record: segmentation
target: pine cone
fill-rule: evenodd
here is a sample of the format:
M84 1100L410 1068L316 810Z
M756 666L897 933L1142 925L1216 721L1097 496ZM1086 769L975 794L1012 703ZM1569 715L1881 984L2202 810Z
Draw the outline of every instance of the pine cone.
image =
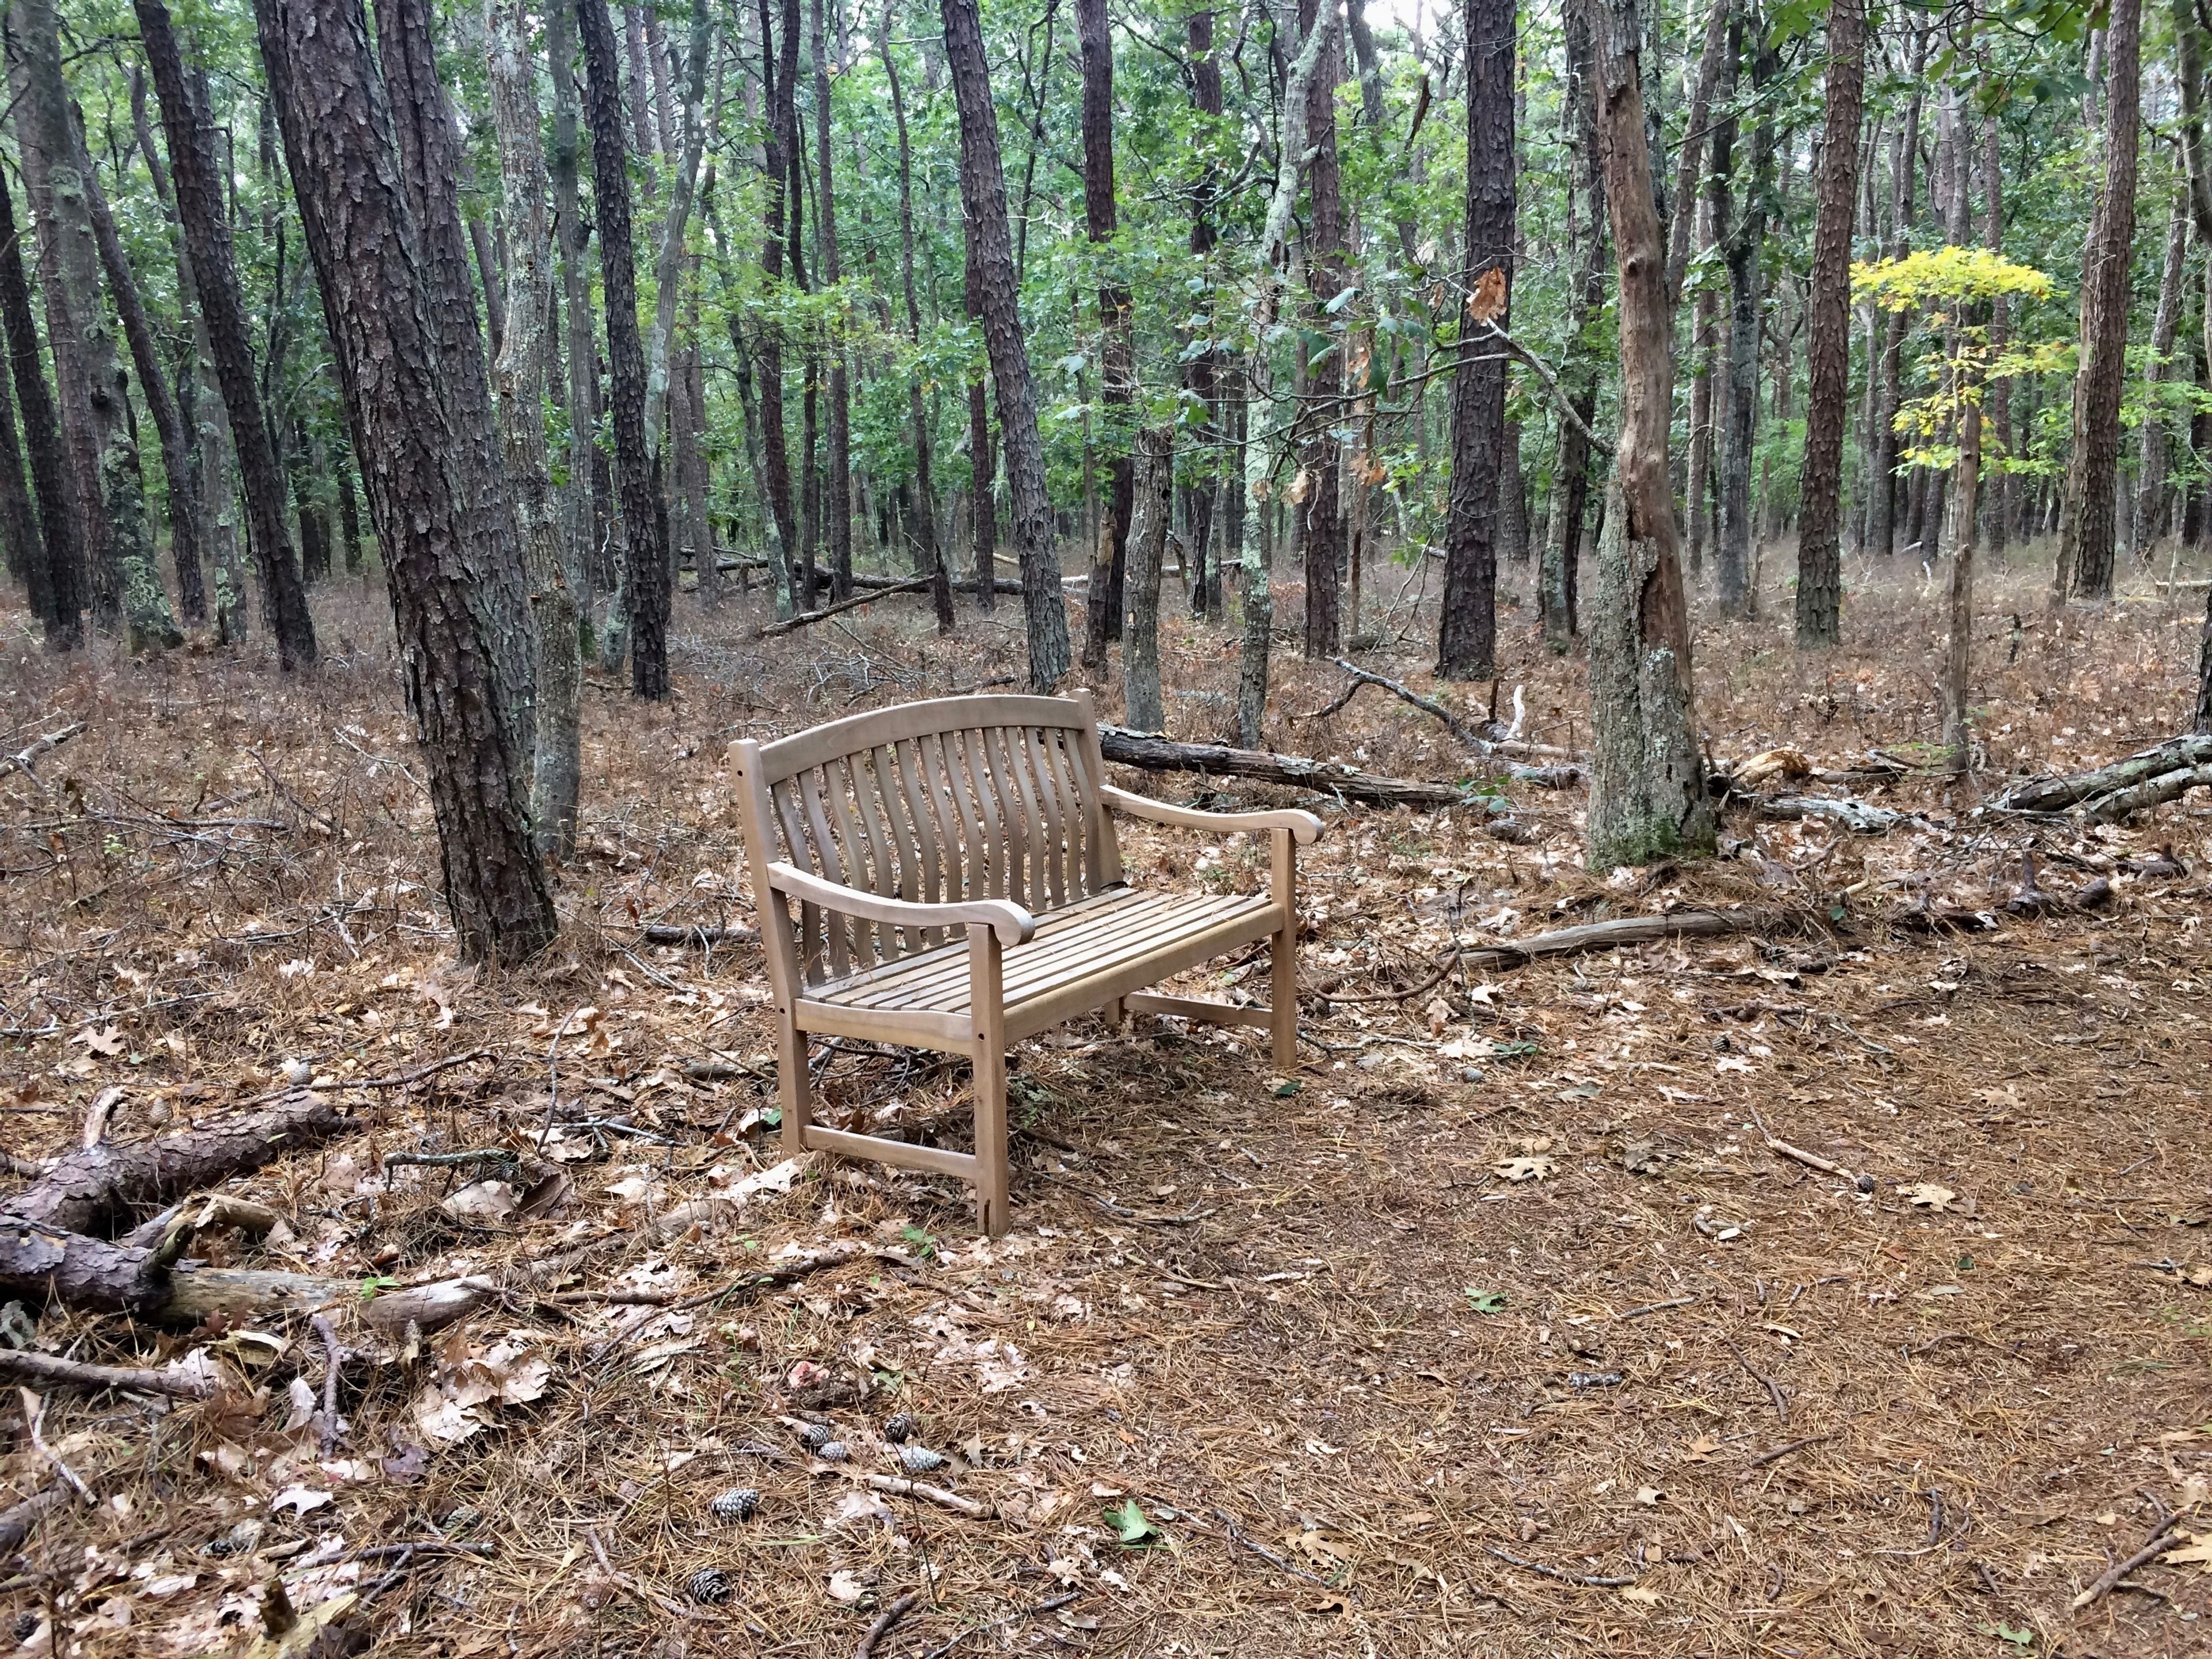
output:
M696 1571L686 1583L686 1590L694 1601L708 1605L721 1605L732 1600L732 1588L725 1574L718 1568L706 1567Z
M732 1488L720 1494L710 1501L710 1512L717 1521L731 1523L741 1522L750 1519L757 1510L761 1496L756 1489Z

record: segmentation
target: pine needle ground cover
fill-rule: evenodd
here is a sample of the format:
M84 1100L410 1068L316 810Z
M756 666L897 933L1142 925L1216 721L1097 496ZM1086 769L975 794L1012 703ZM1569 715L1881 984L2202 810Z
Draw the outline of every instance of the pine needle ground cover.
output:
M2204 1137L2206 817L2188 798L2113 828L1972 811L2009 776L2094 765L2173 733L2189 702L2196 619L2151 594L2051 623L2029 568L1990 574L1976 649L1978 782L1941 778L1936 650L1919 574L1858 578L1844 650L1799 659L1781 621L1698 623L1699 711L1717 763L1790 746L1907 819L1884 835L1729 809L1716 863L1585 872L1574 791L1504 783L1516 839L1487 811L1329 811L1307 871L1306 1057L1287 1075L1234 1031L1082 1024L1018 1052L1013 1236L979 1242L963 1191L930 1179L783 1157L775 1137L768 1002L720 758L730 740L1019 672L1018 617L935 641L919 600L893 600L802 637L755 645L745 607L676 613L670 705L587 687L580 852L558 872L562 946L526 972L457 971L380 598L322 591L323 668L287 686L250 657L57 662L13 648L0 711L8 751L64 720L86 729L0 784L0 1100L14 1193L100 1119L115 1142L155 1136L291 1087L336 1102L354 1125L222 1188L276 1212L265 1232L202 1232L193 1260L347 1282L325 1340L301 1317L208 1318L191 1328L28 1308L9 1346L198 1379L179 1395L48 1388L0 1407L0 1510L81 1479L25 1530L0 1606L24 1652L99 1656L261 1652L849 1654L876 1653L2175 1655L2203 1652L2212 1476L2212 1211ZM1280 653L1270 742L1401 777L1479 781L1480 763L1423 713L1373 690L1318 720L1343 677ZM834 1047L814 1055L824 1117L961 1145L966 1071L922 1055ZM1455 950L1660 911L1758 912L1758 928L1477 971ZM1583 663L1550 656L1509 610L1500 690L1538 743L1587 744ZM1233 636L1180 620L1162 628L1170 732L1214 739L1234 714ZM1132 872L1249 885L1265 848L1129 829ZM1470 707L1385 626L1362 665ZM465 1316L391 1329L379 1301L459 1281ZM1126 775L1176 799L1291 799L1217 780ZM1189 978L1194 994L1237 996L1259 954Z

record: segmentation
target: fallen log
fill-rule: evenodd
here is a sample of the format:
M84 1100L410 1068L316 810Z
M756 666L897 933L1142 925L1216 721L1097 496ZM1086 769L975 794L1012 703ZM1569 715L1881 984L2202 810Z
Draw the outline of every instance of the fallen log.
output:
M2212 786L2212 763L2171 771L2086 799L2076 809L2078 816L2092 823L2110 823L2179 799L2194 787Z
M913 578L872 591L857 593L849 599L812 611L798 613L760 628L756 633L756 638L773 637L788 634L897 593L922 592L929 585L927 578Z
M317 1142L356 1126L321 1097L302 1091L264 1109L232 1113L180 1134L124 1144L106 1142L72 1151L29 1187L0 1204L0 1294L43 1299L49 1296L73 1307L150 1312L168 1298L172 1264L191 1231L174 1228L158 1243L116 1243L105 1237L130 1224L135 1207L169 1202L260 1166L282 1152Z
M735 926L647 924L641 929L641 941L655 945L707 945L717 944L757 944L759 933L752 928Z
M2058 812L2094 798L2118 792L2161 775L2212 763L2212 733L2193 733L2173 738L2142 750L2102 768L2064 776L2045 776L2027 780L2000 794L1991 805L2008 811Z
M1359 667L1341 657L1331 659L1331 663L1352 678L1345 690L1322 708L1294 718L1310 721L1340 712L1364 686L1372 685L1389 692L1442 723L1455 739L1485 755L1504 755L1571 763L1578 758L1570 750L1522 740L1489 720L1481 730L1468 727L1443 705L1395 680ZM1530 769L1545 772L1573 771L1575 782L1581 780L1578 767Z
M1369 775L1337 763L1218 744L1187 743L1110 726L1099 727L1104 759L1149 771L1188 771L1261 781L1375 805L1430 809L1472 804L1469 797L1452 785Z
M1917 816L1845 797L1780 795L1750 798L1763 817L1784 821L1818 818L1834 822L1854 832L1881 835L1915 819Z
M17 1550L40 1520L50 1512L64 1505L70 1495L69 1486L57 1480L0 1513L0 1553L11 1553Z
M855 573L851 580L855 589L882 590L900 586L908 580L884 574ZM766 559L741 559L725 556L718 561L719 570L726 573L744 569L766 570L771 568ZM1018 595L1022 591L1020 580L1000 576L994 580L994 591L998 593ZM977 591L977 582L972 575L965 577L953 576L950 584L955 591L970 592Z

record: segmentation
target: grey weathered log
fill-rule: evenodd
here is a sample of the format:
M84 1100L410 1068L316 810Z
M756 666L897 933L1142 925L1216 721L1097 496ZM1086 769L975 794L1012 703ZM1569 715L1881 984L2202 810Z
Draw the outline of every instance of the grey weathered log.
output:
M1791 821L1814 818L1830 820L1857 833L1882 834L1915 819L1917 816L1849 798L1792 795L1753 798L1760 816L1773 820Z
M911 578L874 591L858 593L850 598L816 610L800 612L769 624L757 630L755 637L766 638L788 634L899 592L918 592L929 586L929 577Z
M82 721L73 722L53 732L41 736L20 751L0 757L0 776L19 769L35 779L34 764L40 757L81 734L85 728Z
M18 1549L41 1518L66 1504L70 1489L58 1480L0 1513L0 1553L12 1553Z
M1218 744L1186 743L1109 726L1100 726L1103 757L1109 762L1152 771L1188 771L1261 781L1382 805L1437 808L1464 805L1469 797L1452 785L1369 775L1338 763Z
M659 945L700 946L718 944L757 944L759 936L756 929L736 926L655 924L646 924L640 933L643 943Z
M2016 785L1996 798L1993 805L2008 811L2058 812L2094 797L2118 791L2167 773L2212 763L2212 733L2193 733L2167 740L2101 768L2069 775L2037 777Z
M2095 823L2114 823L2142 811L2178 799L2193 787L2212 785L2212 763L2205 763L2160 774L2139 782L2087 799L2076 809L2077 816Z
M1460 953L1459 961L1470 968L1512 966L1539 958L1570 955L1673 938L1715 936L1762 931L1782 923L1786 918L1771 910L1680 911L1661 915L1624 917L1554 931L1510 942L1468 949Z

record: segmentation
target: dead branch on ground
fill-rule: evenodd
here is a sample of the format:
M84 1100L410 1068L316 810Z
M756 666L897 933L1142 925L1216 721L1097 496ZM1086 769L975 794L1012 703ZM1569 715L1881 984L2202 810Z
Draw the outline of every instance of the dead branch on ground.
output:
M801 612L765 625L757 630L756 638L767 638L786 635L897 593L922 592L928 585L928 578L913 578L871 592L861 592L844 600L810 611Z
M80 721L71 723L52 732L41 736L22 750L13 754L0 757L0 777L18 770L40 782L33 763L39 758L82 732L85 729L84 724Z

